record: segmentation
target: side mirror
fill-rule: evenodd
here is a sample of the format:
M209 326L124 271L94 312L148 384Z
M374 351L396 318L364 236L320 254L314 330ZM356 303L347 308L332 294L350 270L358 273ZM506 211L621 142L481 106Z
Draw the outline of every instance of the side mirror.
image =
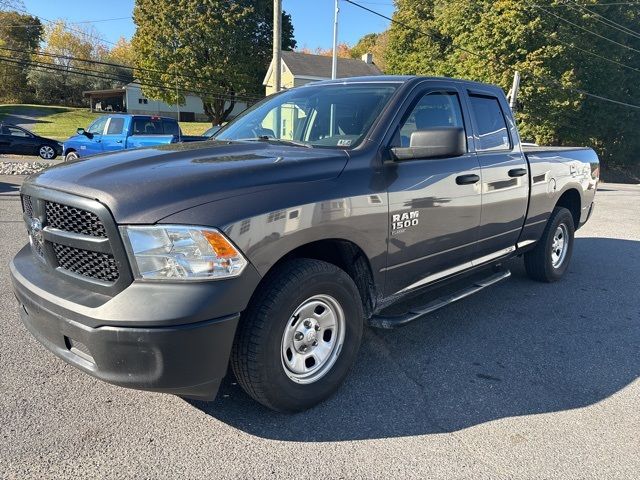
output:
M86 133L84 128L77 128L77 134L80 135L85 135L85 133Z
M435 127L430 129L419 130L412 133L409 147L395 147L390 150L393 157L400 161L407 160L457 157L463 155L467 152L466 143L466 137L464 129L460 127Z

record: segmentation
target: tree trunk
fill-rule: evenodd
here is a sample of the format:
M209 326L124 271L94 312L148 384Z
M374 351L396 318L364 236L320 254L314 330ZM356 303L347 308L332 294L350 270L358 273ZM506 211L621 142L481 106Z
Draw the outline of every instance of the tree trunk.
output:
M205 113L211 122L213 126L221 125L224 121L225 122L235 107L235 98L231 97L230 100L219 99L207 100L203 100L203 107ZM230 104L225 108L226 103Z

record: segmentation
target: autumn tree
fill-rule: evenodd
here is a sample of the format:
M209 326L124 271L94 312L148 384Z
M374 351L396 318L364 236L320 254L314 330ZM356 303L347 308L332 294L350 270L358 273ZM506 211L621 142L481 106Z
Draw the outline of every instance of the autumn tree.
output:
M514 70L519 70L522 76L519 107L517 116L523 137L542 143L590 145L596 147L605 163L611 169L622 163L636 163L640 139L637 130L640 123L640 109L598 99L581 92L592 93L624 103L640 105L640 39L632 34L640 23L640 8L632 8L612 2L589 1L578 3L550 0L538 0L534 3L514 0L396 0L397 8L389 34L389 45L386 58L389 72L399 74L444 75L495 83L507 90L510 86Z
M183 101L186 93L193 92L202 98L205 112L214 125L226 120L233 109L238 98L248 95L262 95L262 80L270 63L272 47L273 6L271 1L227 0L136 0L134 11L134 21L137 28L132 42L136 53L136 75L142 83L145 95L172 103ZM294 48L293 29L290 16L284 12L282 49L289 50ZM176 82L179 90L176 98Z
M23 102L28 100L31 94L27 82L27 77L30 66L31 52L37 48L42 37L43 29L40 20L29 15L24 15L14 11L0 11L0 102Z

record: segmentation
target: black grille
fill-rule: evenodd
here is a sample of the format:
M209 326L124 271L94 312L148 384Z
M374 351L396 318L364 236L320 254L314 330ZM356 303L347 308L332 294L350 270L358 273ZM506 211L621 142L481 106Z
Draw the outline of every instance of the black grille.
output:
M31 196L27 195L22 195L22 204L24 213L30 218L33 218L34 214L33 213L33 208Z
M94 214L85 210L78 208L47 201L45 205L46 217L46 222L48 226L62 230L76 233L98 237L107 237L105 226L99 218Z
M114 282L118 279L119 275L118 269L113 255L85 250L59 244L53 243L53 247L59 266L64 269L84 276L108 282Z

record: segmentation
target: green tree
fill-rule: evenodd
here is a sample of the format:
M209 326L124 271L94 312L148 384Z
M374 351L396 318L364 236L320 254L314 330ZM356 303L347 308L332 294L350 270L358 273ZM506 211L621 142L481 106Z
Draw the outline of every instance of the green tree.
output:
M371 33L364 36L351 48L350 52L351 58L360 58L367 53L372 53L374 62L384 73L387 69L386 54L389 35L387 31L379 33Z
M19 13L10 11L4 12L0 10L0 102L23 102L28 100L30 96L27 80L31 51L37 48L42 37L43 29L41 22L36 18L29 15L23 15Z
M620 164L637 162L640 137L636 132L640 122L640 110L596 99L579 92L588 92L640 106L640 40L627 31L603 20L609 20L629 29L636 29L640 21L640 9L607 2L591 1L579 3L548 0L525 2L517 0L398 0L394 19L406 25L392 24L387 52L388 70L393 73L444 75L495 83L507 90L510 86L514 70L520 70L522 78L517 118L523 136L541 143L562 144L583 144L595 146L606 166L613 168ZM594 32L611 40L606 40L589 32Z
M271 1L227 0L136 0L134 11L134 21L137 27L132 43L136 53L136 77L142 82L145 95L172 103L184 100L185 93L192 92L202 97L205 112L214 125L225 121L235 106L236 100L244 95L258 95L262 93L261 82L270 62L272 46L273 5ZM283 50L294 49L293 29L290 16L283 13ZM177 83L179 92L177 99L175 88Z

